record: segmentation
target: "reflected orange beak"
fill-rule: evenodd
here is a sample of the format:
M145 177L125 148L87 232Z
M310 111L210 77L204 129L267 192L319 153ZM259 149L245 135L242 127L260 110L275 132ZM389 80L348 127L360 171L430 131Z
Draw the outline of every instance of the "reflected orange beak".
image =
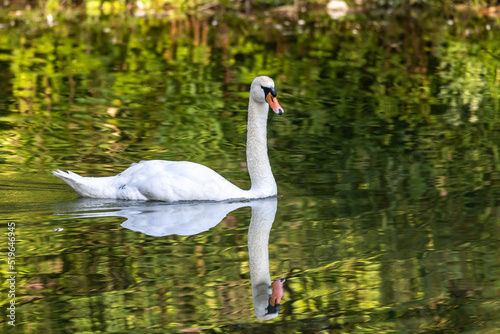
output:
M284 294L284 289L283 285L285 281L285 279L275 280L271 285L272 290L272 294L269 300L269 305L274 306L279 305L282 298Z
M284 111L283 112L283 108L279 105L277 98L272 96L273 95L269 92L266 97L266 100L267 102L273 110L273 111L279 115L282 115Z

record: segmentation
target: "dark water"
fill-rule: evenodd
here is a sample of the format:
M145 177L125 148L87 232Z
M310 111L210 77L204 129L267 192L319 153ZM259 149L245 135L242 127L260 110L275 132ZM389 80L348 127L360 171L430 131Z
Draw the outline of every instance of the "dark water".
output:
M322 11L301 13L300 21L293 17L188 16L184 19L121 16L59 15L50 26L44 16L2 14L0 43L0 216L2 229L2 330L23 333L137 332L280 333L497 333L500 310L500 204L500 104L498 23L491 17L433 7L425 11L412 10L360 12L334 21ZM116 174L133 162L150 159L191 160L211 167L242 188L250 187L245 165L246 108L250 81L261 73L274 77L284 116L269 115L269 155L281 196L276 200L236 203L170 204L76 199L76 195L49 172L57 167L92 176ZM16 327L8 325L8 223L16 223ZM269 282L286 278L279 316L265 322L259 319L267 291L251 289L255 282Z

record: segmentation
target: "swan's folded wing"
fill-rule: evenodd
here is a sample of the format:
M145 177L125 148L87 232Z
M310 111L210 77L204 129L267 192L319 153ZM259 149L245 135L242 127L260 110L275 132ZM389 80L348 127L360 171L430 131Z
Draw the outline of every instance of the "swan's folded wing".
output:
M134 165L118 176L123 181L123 185L116 185L120 188L119 193L120 198L126 198L136 192L151 200L174 201L184 201L211 200L215 201L234 198L241 198L245 196L245 191L240 189L211 169L202 165L195 163L183 161L179 162L154 160L156 161L145 161Z

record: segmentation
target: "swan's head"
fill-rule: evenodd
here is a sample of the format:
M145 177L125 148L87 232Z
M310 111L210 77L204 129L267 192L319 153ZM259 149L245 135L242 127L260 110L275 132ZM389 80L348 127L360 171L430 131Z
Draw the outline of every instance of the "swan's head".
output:
M250 93L250 97L257 102L263 103L267 102L274 112L280 115L284 112L282 107L280 106L276 97L277 95L274 86L274 82L270 77L264 76L259 76L254 79L251 86Z

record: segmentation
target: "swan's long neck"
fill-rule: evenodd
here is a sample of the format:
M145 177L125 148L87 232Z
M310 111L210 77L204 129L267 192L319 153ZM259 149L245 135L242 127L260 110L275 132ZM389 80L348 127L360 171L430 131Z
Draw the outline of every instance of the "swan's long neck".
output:
M267 119L270 106L266 103L261 103L257 102L250 97L248 115L247 138L247 164L251 182L251 187L250 191L254 197L264 197L275 196L277 193L277 188L275 180L272 173L267 151Z

